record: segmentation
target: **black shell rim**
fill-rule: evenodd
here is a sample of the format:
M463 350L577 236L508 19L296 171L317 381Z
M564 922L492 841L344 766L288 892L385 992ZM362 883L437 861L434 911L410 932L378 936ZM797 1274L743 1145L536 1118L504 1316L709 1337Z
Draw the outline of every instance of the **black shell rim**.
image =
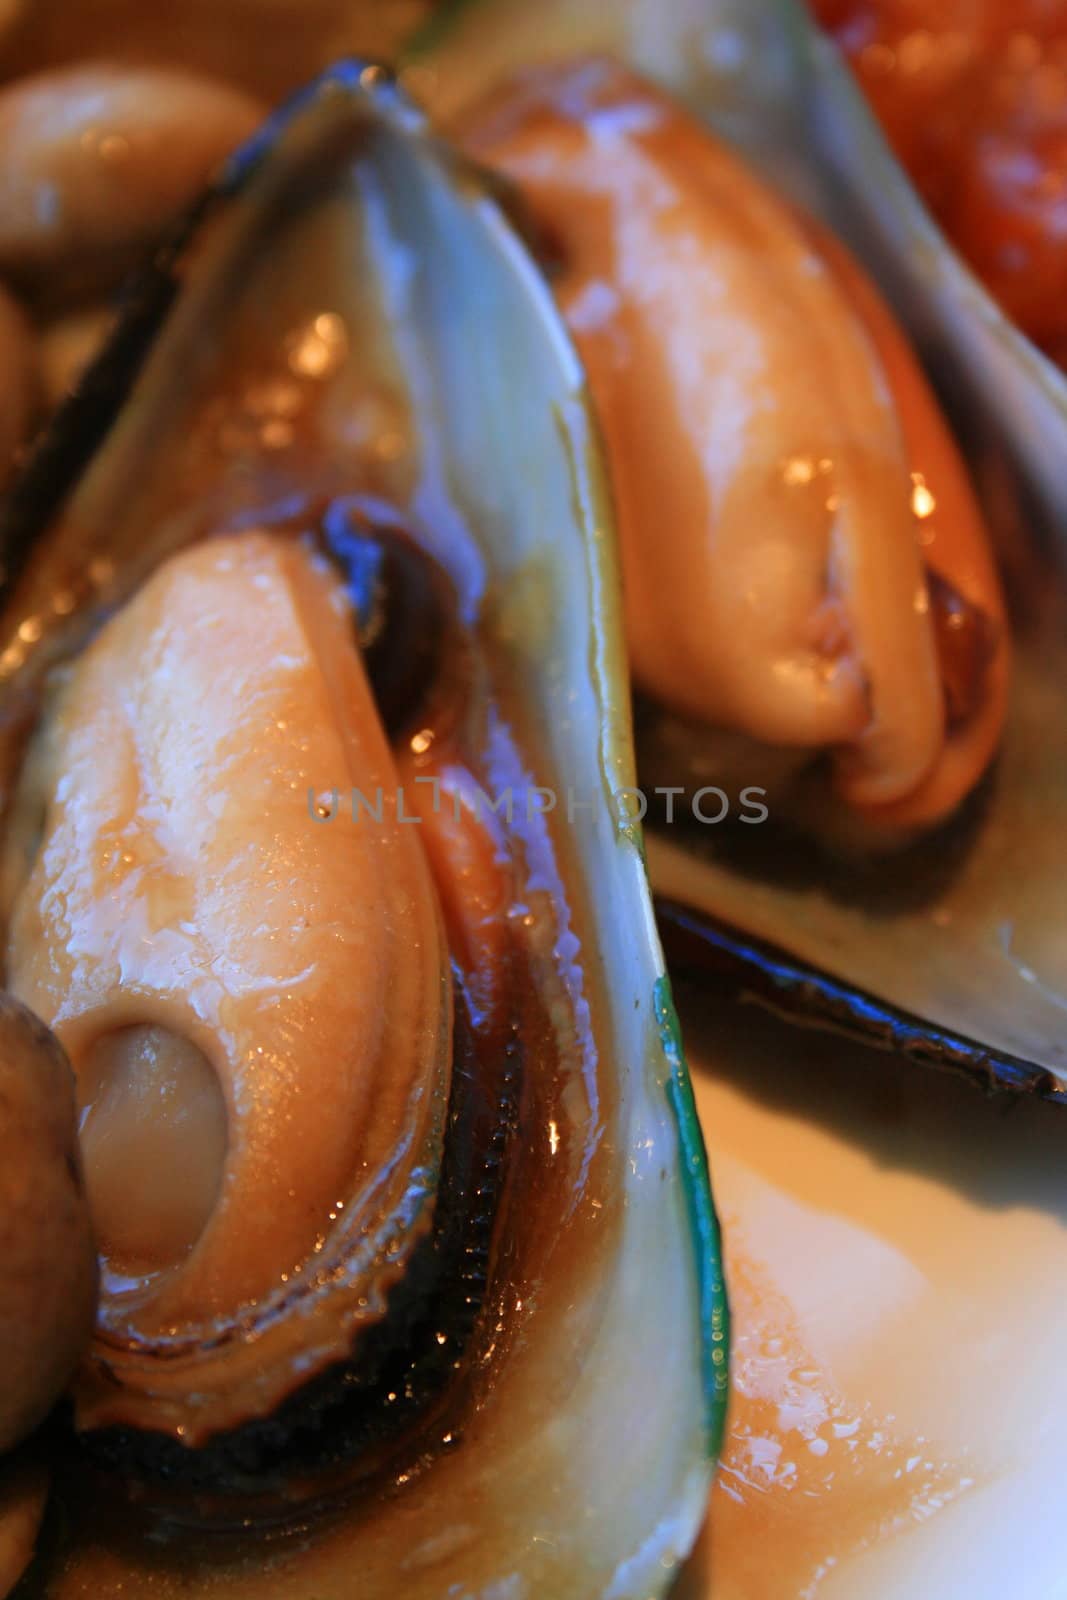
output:
M988 1096L1033 1097L1054 1105L1067 1106L1067 1085L1050 1070L1024 1058L993 1050L979 1041L934 1024L798 958L776 944L750 936L715 917L671 899L656 896L655 907L663 947L671 973L698 979L712 978L789 1025L824 1032L964 1080Z

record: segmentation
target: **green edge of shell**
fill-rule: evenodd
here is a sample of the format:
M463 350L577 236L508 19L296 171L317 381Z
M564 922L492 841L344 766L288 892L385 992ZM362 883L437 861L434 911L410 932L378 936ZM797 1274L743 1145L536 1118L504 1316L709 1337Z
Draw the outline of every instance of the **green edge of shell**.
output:
M663 973L656 982L653 994L653 1008L661 1044L670 1072L665 1089L677 1125L688 1212L696 1254L701 1321L704 1329L704 1383L708 1406L707 1426L709 1454L718 1459L724 1439L729 1380L730 1315L723 1268L720 1224L712 1199L706 1151L669 977Z

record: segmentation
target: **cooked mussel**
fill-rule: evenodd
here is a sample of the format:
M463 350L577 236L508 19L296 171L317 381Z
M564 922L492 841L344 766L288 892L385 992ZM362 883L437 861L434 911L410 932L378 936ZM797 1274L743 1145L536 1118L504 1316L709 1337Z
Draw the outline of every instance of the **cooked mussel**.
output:
M960 461L906 344L873 290L846 254L755 180L733 154L666 98L610 62L531 72L470 112L467 145L515 180L536 220L553 232L563 254L553 284L586 363L612 460L623 547L629 645L636 688L683 720L665 782L686 769L676 754L688 742L693 770L719 777L704 729L741 737L751 783L760 779L765 747L790 774L828 750L836 795L873 830L891 837L949 816L986 771L1000 738L1007 690L1008 648L1002 602L986 532Z
M454 1045L449 953L419 836L382 805L344 832L315 824L345 782L370 796L399 787L339 592L295 539L248 532L198 543L160 567L77 658L47 721L48 755L33 762L32 780L45 821L9 918L6 967L9 987L56 1031L76 1067L89 1197L107 1270L94 1354L77 1387L82 1427L120 1422L168 1432L193 1446L275 1410L294 1388L355 1350L364 1325L377 1323L427 1231L442 1164Z
M138 285L111 342L57 421L6 506L2 632L6 979L67 1045L78 1080L86 1174L103 1256L101 1316L74 1390L77 1433L56 1448L65 1535L40 1559L49 1594L166 1594L205 1584L234 1597L326 1588L357 1566L366 1595L425 1597L519 1581L530 1594L660 1594L699 1527L724 1402L726 1325L706 1171L633 827L617 825L616 792L633 784L607 500L581 372L536 268L473 172L439 146L381 70L351 65L330 72L241 151Z
M878 1029L924 1026L951 1046L923 1053L932 1062L963 1052L985 1081L1044 1089L1064 1072L1062 938L1056 900L1064 859L1063 556L1061 545L1067 417L1058 376L1015 333L941 238L891 157L832 49L793 4L670 5L558 6L523 24L511 0L484 0L443 25L411 67L488 159L513 160L519 200L550 235L544 256L583 344L599 350L612 471L626 489L648 472L639 510L647 556L627 605L655 633L665 674L677 665L689 682L666 717L664 676L637 707L643 785L687 796L649 832L649 867L658 894L709 916L712 943L734 929L735 951L776 950L799 971L853 995L852 1021L862 1029L880 1005ZM770 763L737 728L735 678L750 698L761 681L748 668L760 639L746 608L757 586L786 600L768 607L789 689L804 681L794 662L816 669L806 715L834 708L864 623L826 606L826 521L848 506L836 478L839 432L825 449L803 431L826 406L847 434L879 392L890 400L905 469L878 499L882 558L896 560L902 542L887 532L892 502L927 574L896 592L885 570L869 596L877 628L930 626L923 669L909 647L885 634L885 685L901 689L901 728L933 730L941 748L919 785L881 786L893 767L865 764L845 724L829 739L830 773L796 757L807 730L795 719ZM726 282L736 317L714 298L725 280L679 208L701 194L718 227L754 239L756 223L722 179L736 160L691 129L673 169L662 99L606 92L603 122L582 127L579 58L593 53L647 73L670 95L676 128L687 106L733 146L775 195L762 194L787 231ZM691 450L742 462L715 480L750 511L708 605L708 566L681 560L677 433ZM760 290L788 265L792 248L808 262L794 344L798 367L761 386L750 378L788 312L772 291L747 343ZM724 431L710 429L707 368L689 318L667 348L662 340L671 267L722 341L712 387L741 389L719 409ZM828 291L863 324L862 343L883 374L873 392L857 372L833 402L842 369L827 348L833 316L814 302ZM909 331L964 444L967 474L906 348L824 224L857 252ZM753 390L763 397L757 421L790 407L800 448L751 452ZM884 754L875 675L860 672L860 721ZM661 238L690 252L635 248L635 216L653 217L662 200ZM859 572L839 559L854 546L841 529L831 543L831 590L848 588ZM786 550L773 531L792 500L804 551ZM716 702L689 665L699 649L723 674ZM630 145L628 206L612 194L611 161ZM734 727L712 745L696 699ZM640 407L649 394L662 398L671 363L681 401ZM638 372L629 416L619 402L628 359ZM766 789L764 810L737 814L749 786ZM551 105L546 82L571 82L566 106ZM624 245L633 273L621 289L613 277ZM475 23L490 42L477 57L468 46ZM933 553L942 537L953 554L942 572ZM586 179L591 203L567 208ZM810 557L809 582L789 583Z

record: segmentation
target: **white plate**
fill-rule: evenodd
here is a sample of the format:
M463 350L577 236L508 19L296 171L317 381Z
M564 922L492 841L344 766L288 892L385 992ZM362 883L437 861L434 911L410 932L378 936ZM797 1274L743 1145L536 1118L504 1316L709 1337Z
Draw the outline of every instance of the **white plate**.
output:
M733 1399L726 1449L702 1546L672 1600L1000 1600L1057 1600L1067 1589L1067 1111L1046 1105L990 1103L968 1086L822 1036L789 1030L758 1011L683 991L679 994L726 1240L734 1312Z

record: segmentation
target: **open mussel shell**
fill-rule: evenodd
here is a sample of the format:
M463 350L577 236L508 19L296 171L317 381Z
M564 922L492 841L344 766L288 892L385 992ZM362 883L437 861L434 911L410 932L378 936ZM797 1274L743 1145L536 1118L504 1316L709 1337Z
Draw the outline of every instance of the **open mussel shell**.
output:
M1067 380L1006 320L936 227L891 152L836 51L793 0L620 0L614 5L556 3L530 13L514 0L472 0L445 12L412 52L410 75L446 113L460 112L508 73L532 62L598 52L613 55L655 80L737 146L766 179L841 233L872 271L911 334L960 435L996 541L1009 599L1015 644L1014 685L1006 735L997 768L968 806L937 835L880 861L835 860L802 836L772 827L649 826L648 866L656 894L708 919L709 949L735 930L734 970L744 951L771 948L811 981L808 994L827 982L851 997L853 1024L884 1038L899 1026L931 1028L930 1065L967 1059L983 1084L1054 1093L1067 1081L1067 938L1060 906L1067 869L1067 545ZM691 727L675 744L676 771L665 770L663 740L653 738L654 764L647 764L639 719L638 766L647 786L693 783L702 752ZM764 981L755 961L747 976L757 991ZM826 1022L825 1007L815 1005L808 1020Z
M340 1592L427 1600L449 1593L643 1598L662 1593L700 1526L725 1403L726 1313L705 1160L655 928L637 830L619 824L614 794L634 781L609 503L581 371L539 272L477 176L445 150L381 69L346 63L296 98L239 154L134 290L115 336L51 431L5 509L0 708L8 768L50 665L67 657L171 555L213 534L341 520L403 525L451 580L460 626L485 666L492 704L522 751L522 779L541 796L531 815L517 796L512 846L526 868L527 903L512 908L553 1046L546 1069L534 1031L513 1039L510 1124L470 1183L436 1202L497 1212L491 1239L467 1240L486 1273L473 1319L446 1281L432 1290L428 1327L449 1358L444 1383L420 1412L418 1382L404 1385L409 1414L399 1439L335 1426L337 1394L316 1381L306 1410L300 1331L278 1338L274 1322L213 1329L211 1347L130 1351L101 1339L78 1395L83 1421L104 1431L65 1474L65 1536L44 1575L49 1594L279 1596ZM255 1491L262 1461L283 1501L288 1461L299 1537L211 1544L186 1530L168 1543L165 1526L213 1520L219 1494ZM162 1477L167 1519L148 1534L102 1515L96 1472L133 1474L149 1504ZM313 1320L320 1331L352 1299L343 1215L323 1242ZM495 1104L465 1114L452 1093L443 1162L431 1150L417 1166L421 1187L445 1184L451 1139ZM330 1514L312 1538L307 1479L324 1459L331 1475ZM364 1378L358 1345L333 1376L359 1397ZM377 1341L411 1337L411 1316L391 1325L392 1286ZM215 1391L227 1430L214 1437L203 1401ZM181 1443L181 1422L193 1414L202 1448ZM235 1394L255 1413L251 1432L236 1425ZM367 645L393 650L367 610ZM301 1309L290 1290L277 1318ZM386 1373L398 1351L374 1350ZM390 1242L393 1277L405 1264Z

